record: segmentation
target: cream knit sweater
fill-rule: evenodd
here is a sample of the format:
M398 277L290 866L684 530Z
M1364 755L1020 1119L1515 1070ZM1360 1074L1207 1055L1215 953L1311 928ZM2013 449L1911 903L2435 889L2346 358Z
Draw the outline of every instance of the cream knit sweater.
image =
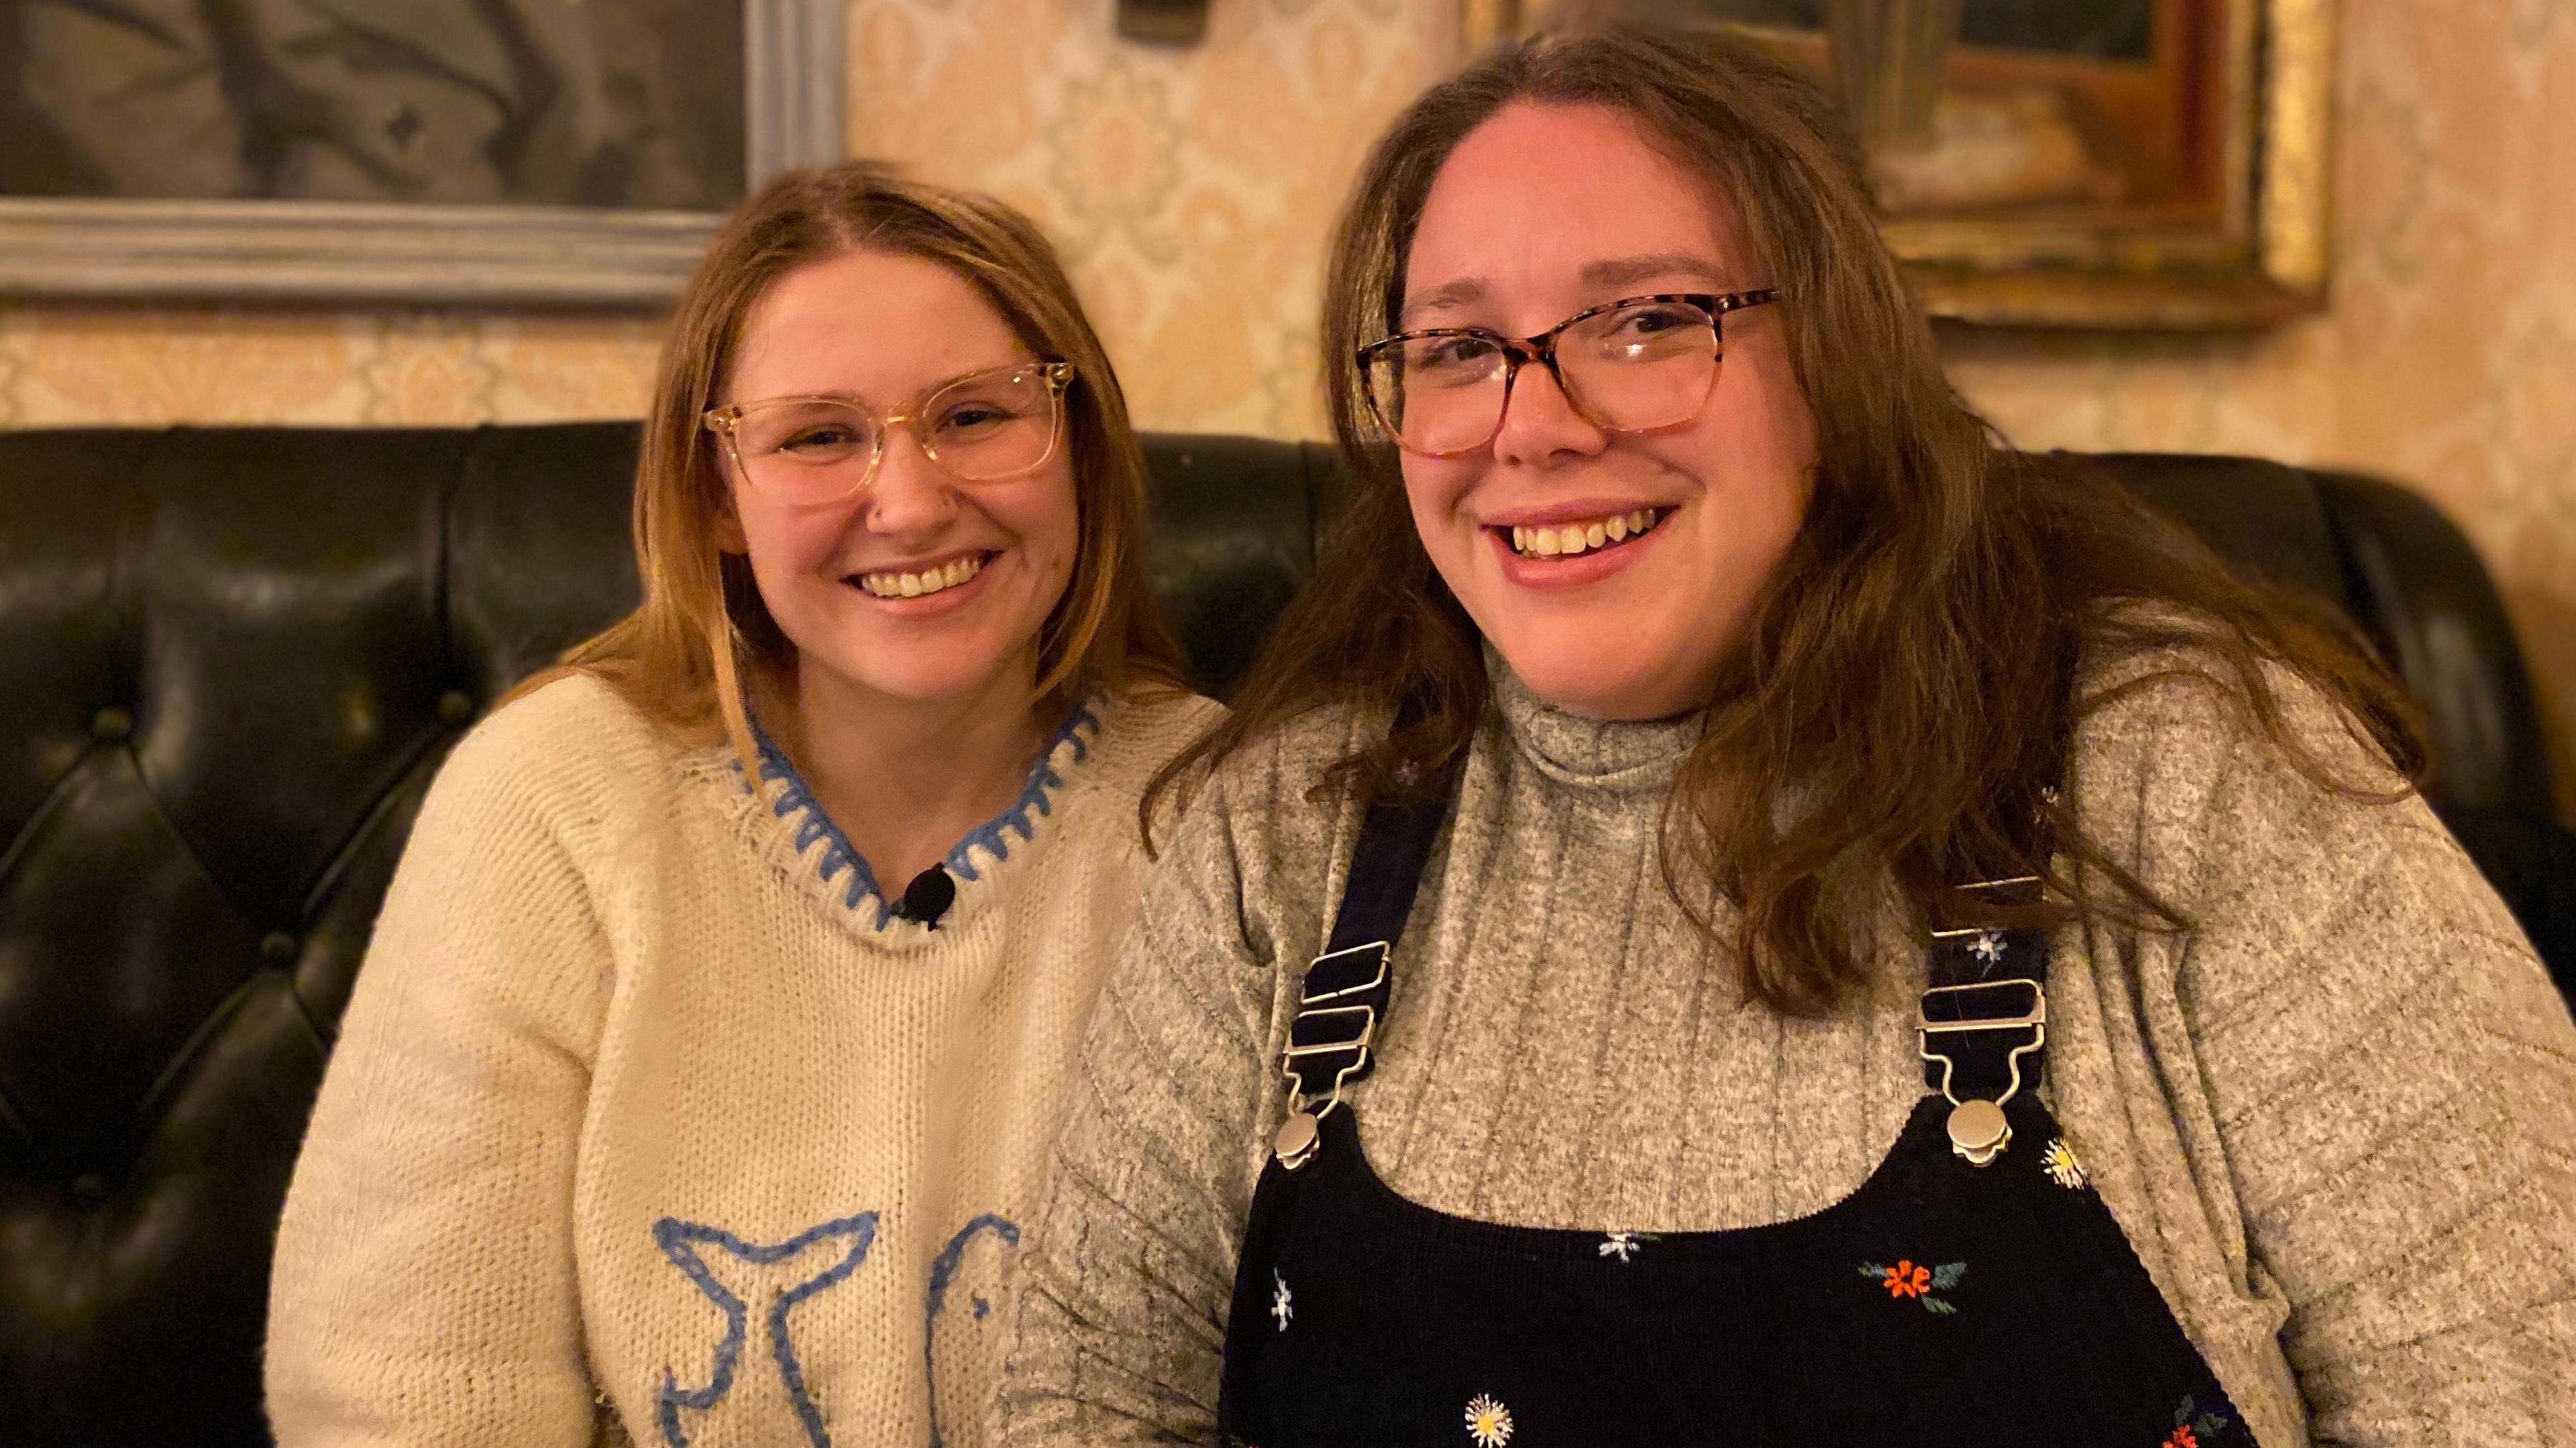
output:
M2576 1029L2511 918L2419 799L2379 805L2327 793L2301 775L2209 685L2172 679L2094 713L2076 741L2072 800L2089 833L2198 926L2183 934L2067 929L2052 942L2046 1094L2148 1271L2264 1445L2576 1445ZM1881 1159L1924 1090L1912 1026L1922 958L1895 922L1880 929L1872 988L1827 1019L1792 1019L1741 998L1733 958L1690 927L1657 870L1656 824L1693 724L1602 725L1553 710L1498 668L1496 699L1399 945L1376 1073L1352 1092L1371 1163L1396 1191L1448 1213L1535 1227L1674 1232L1753 1226L1806 1215L1850 1193ZM1321 768L1373 726L1319 714L1233 761L1172 836L1096 1014L1044 1208L1023 1251L1022 1332L1004 1395L1009 1448L1098 1448L1109 1443L1211 1443L1229 1289L1253 1188L1284 1106L1277 1062L1302 970L1329 933L1358 811L1309 802ZM2292 690L2303 735L2354 771L2362 763L2315 697Z
M595 680L554 683L493 715L461 744L431 790L389 894L314 1115L280 1229L267 1360L269 1411L285 1447L648 1444L866 1445L979 1442L1007 1336L1009 1269L1056 1124L1071 1050L1139 891L1135 804L1145 779L1210 717L1206 701L1101 702L1079 712L1035 768L1020 803L949 855L960 893L937 930L891 919L866 870L780 756L755 799L725 749L682 749Z

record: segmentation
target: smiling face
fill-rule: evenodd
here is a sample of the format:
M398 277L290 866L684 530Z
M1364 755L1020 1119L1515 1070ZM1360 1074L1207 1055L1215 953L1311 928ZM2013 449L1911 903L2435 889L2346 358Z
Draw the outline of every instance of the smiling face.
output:
M1039 630L1068 587L1079 544L1079 510L1068 449L1060 443L1033 472L992 481L962 482L924 455L911 429L890 427L872 480L847 496L818 504L786 500L750 484L729 456L726 468L735 516L728 549L747 554L762 601L798 654L797 693L810 702L820 693L851 702L1022 704L1035 679ZM803 266L781 277L752 309L722 400L737 406L775 397L819 395L853 399L873 415L904 409L950 380L1032 357L1004 317L971 286L940 264L910 256L860 250Z
M1796 535L1808 497L1815 453L1813 420L1795 383L1776 305L1735 312L1724 318L1724 357L1706 403L1688 420L1650 432L1608 432L1578 414L1542 365L1521 368L1500 431L1488 445L1452 459L1403 454L1401 465L1414 522L1440 575L1517 675L1543 698L1580 713L1608 719L1664 718L1708 703L1721 664L1754 599ZM1600 304L1652 293L1732 293L1770 285L1738 240L1732 206L1650 145L1633 119L1605 107L1513 103L1469 134L1444 163L1427 198L1408 257L1400 329L1481 327L1512 337L1533 336Z

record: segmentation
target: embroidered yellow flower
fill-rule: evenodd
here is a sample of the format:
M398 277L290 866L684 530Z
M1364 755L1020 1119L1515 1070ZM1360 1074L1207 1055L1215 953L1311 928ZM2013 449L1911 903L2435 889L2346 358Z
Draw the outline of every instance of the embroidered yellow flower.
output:
M1466 1405L1465 1414L1466 1431L1479 1448L1504 1448L1515 1429L1508 1407L1489 1395L1479 1394Z
M2052 1180L2061 1187L2072 1190L2084 1187L2089 1180L2085 1167L2062 1136L2051 1141L2042 1154L2043 1167Z

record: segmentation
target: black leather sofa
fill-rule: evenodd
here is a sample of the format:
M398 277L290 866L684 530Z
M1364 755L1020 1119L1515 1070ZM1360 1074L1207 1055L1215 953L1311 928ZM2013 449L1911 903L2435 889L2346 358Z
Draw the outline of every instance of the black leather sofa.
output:
M635 428L606 424L467 430L95 430L0 434L0 1443L226 1445L264 1442L257 1361L273 1227L307 1112L381 896L425 787L458 734L508 685L628 606L637 591L625 522ZM2136 455L2104 461L2244 565L2333 599L2364 625L2430 708L2442 757L2439 804L2570 978L2569 837L2549 822L2550 781L2523 666L2488 579L2458 533L2420 499L2383 483L2244 460ZM1310 564L1337 473L1323 447L1212 437L1154 438L1153 583L1181 629L1202 686L1222 694Z

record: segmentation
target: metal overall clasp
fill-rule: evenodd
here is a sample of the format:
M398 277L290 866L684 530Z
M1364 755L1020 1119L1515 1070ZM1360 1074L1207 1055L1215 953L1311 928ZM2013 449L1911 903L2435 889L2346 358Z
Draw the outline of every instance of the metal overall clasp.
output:
M2046 1017L2045 989L2037 979L2011 978L1927 989L1918 1008L1918 1051L1923 1060L1941 1063L1941 1094L1954 1105L1946 1123L1954 1153L1979 1168L1996 1160L2009 1147L2013 1133L2002 1107L2022 1089L2020 1059L2044 1046ZM1954 1057L1933 1047L1935 1036L2013 1029L2028 1029L2032 1039L2007 1053L2009 1080L2005 1090L1992 1099L1971 1098L1963 1102L1953 1091ZM1927 1008L1934 997L2009 988L2026 986L2031 996L2029 1008L2018 1015L1954 1020L1933 1020Z
M1285 1169L1296 1170L1313 1157L1320 1144L1320 1120L1340 1103L1343 1085L1366 1070L1380 1017L1377 1005L1366 999L1385 987L1391 946L1387 941L1373 941L1315 957L1302 977L1298 1014L1292 1020L1280 1067L1288 1085L1290 1112L1274 1136L1274 1154ZM1367 979L1339 986L1318 986L1318 974L1331 962L1368 959L1373 956L1373 970ZM1351 1059L1339 1065L1321 1090L1313 1089L1299 1066L1339 1053L1348 1053Z

